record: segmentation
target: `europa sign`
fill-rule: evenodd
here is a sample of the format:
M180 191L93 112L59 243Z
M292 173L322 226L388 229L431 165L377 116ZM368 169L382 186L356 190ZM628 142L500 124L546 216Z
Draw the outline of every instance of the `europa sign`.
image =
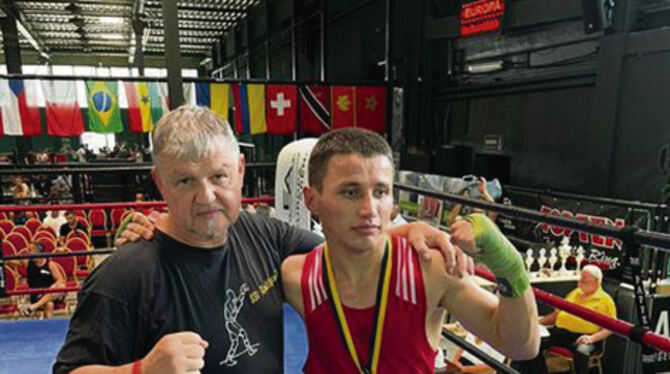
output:
M502 24L502 20L505 10L505 5L504 0L478 0L474 1L467 1L462 4L462 8L460 20L460 32L461 36L470 36L500 30Z

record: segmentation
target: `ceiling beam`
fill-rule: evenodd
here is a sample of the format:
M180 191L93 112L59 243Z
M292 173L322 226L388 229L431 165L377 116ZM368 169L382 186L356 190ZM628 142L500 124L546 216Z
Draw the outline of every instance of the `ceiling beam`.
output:
M29 24L25 19L25 15L16 7L13 0L5 0L0 7L5 14L13 16L16 20L18 29L35 49L43 58L49 59L49 49L42 41L37 33L33 31Z

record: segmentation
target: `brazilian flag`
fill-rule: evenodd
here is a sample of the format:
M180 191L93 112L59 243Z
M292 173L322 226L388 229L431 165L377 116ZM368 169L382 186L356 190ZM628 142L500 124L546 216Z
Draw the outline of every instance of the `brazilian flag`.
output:
M88 100L88 124L89 130L98 133L118 133L123 131L123 126L118 101L118 85L116 81L86 81Z

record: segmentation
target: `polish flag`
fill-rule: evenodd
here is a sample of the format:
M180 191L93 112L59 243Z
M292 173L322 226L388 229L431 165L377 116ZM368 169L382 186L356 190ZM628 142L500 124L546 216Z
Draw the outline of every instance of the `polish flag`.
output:
M77 101L77 93L75 81L58 80L43 80L41 82L46 104L47 127L49 136L62 137L72 137L81 135L84 131L84 126L82 117L82 113Z

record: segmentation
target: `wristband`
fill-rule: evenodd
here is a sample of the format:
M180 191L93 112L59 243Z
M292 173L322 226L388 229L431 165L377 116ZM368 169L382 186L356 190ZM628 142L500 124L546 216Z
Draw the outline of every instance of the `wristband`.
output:
M129 213L122 221L119 226L115 235L114 239L114 243L115 243L122 233L132 221L133 217L133 213Z
M133 362L131 374L141 374L141 360L136 360L138 361Z
M499 292L502 296L514 298L521 296L530 286L530 285L521 256L516 249L500 231L496 225L484 214L477 213L466 216L465 220L471 223L475 234L475 244L481 251L475 255L475 258L485 264L491 271L495 275L498 282Z

